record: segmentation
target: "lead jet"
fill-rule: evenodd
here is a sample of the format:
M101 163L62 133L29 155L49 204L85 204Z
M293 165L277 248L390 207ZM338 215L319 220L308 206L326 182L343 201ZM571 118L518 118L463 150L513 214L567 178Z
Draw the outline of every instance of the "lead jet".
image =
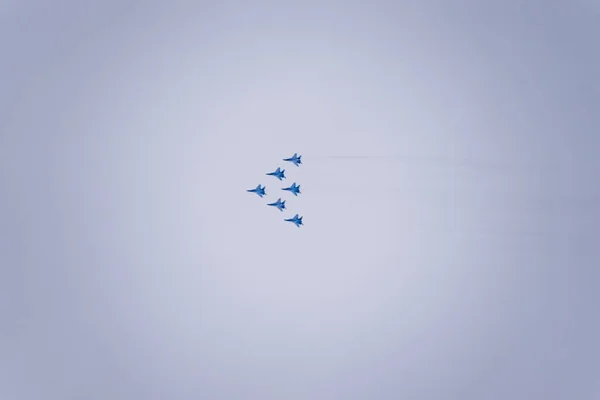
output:
M251 189L246 191L249 192L255 193L262 198L266 193L265 192L266 187L261 187L260 183L255 189Z
M285 161L291 162L298 167L300 163L301 164L302 164L301 155L299 157L296 152L292 157L285 159L282 160Z
M303 225L302 219L304 218L299 216L297 213L293 218L289 219L285 219L284 221L293 223L298 227L300 227L300 225Z
M286 188L282 188L281 190L289 191L293 193L296 197L298 194L302 194L300 191L300 186L298 185L294 182L291 186Z
M280 181L285 178L286 178L284 174L286 170L282 170L278 167L276 171L269 173L265 174L267 175L274 176L280 180Z
M266 204L269 206L273 206L277 208L281 211L282 211L286 208L285 203L285 199L283 202L280 197L275 203Z

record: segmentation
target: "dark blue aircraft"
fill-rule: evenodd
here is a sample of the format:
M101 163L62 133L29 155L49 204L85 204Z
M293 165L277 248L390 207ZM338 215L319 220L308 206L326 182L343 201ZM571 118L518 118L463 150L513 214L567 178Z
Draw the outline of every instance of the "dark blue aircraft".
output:
M300 227L300 225L303 225L302 219L304 218L299 216L297 213L293 218L289 219L285 219L284 221L293 223L298 227Z
M286 188L282 188L281 190L289 191L293 193L296 197L298 194L302 194L300 191L300 186L298 185L294 182L291 186Z
M269 173L265 174L267 175L274 176L280 180L280 181L285 178L286 178L284 174L286 170L282 170L278 167L276 171Z
M266 187L261 187L260 183L255 189L247 190L247 192L250 192L255 193L262 198L266 193L265 191Z
M295 154L291 157L286 159L282 159L285 161L291 162L298 167L302 162L301 159L302 155L298 156L297 153L293 153Z
M281 211L282 211L286 208L285 203L285 199L283 202L280 197L275 203L266 204L269 206L272 206L277 208Z

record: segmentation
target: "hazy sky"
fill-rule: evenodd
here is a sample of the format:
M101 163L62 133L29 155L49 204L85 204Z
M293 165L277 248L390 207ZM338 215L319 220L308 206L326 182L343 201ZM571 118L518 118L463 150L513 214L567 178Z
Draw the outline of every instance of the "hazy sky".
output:
M0 0L0 400L271 400L598 400L600 389L600 1L509 0L284 2L252 1L189 2ZM305 155L299 169L280 160L296 152ZM295 181L302 186L299 198L279 189ZM265 206L279 197L287 200L287 213ZM285 167L288 178L282 183L264 173ZM282 220L297 213L305 217L301 229ZM261 183L268 188L264 199L245 191Z

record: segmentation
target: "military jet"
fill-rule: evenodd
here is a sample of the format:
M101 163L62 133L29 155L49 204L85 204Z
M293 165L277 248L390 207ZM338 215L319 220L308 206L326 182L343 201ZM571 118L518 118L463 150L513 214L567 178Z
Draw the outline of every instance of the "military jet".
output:
M282 170L278 167L276 171L269 173L265 174L267 175L274 176L280 180L280 181L285 178L286 178L284 174L286 170Z
M289 219L285 219L284 221L293 223L298 227L300 227L300 225L303 225L302 219L304 218L299 216L297 213L293 218Z
M282 160L285 161L291 162L298 167L302 162L301 159L302 155L298 156L297 153L294 153L294 155L292 157L285 159Z
M251 189L246 191L249 192L255 193L262 198L266 193L265 191L266 187L261 187L260 183L255 189Z
M298 194L302 194L300 191L300 186L298 185L294 182L291 186L286 188L282 188L281 190L289 191L293 193L296 197Z
M280 197L275 203L266 204L269 206L273 206L277 208L281 211L282 211L286 208L285 203L285 199L283 202Z

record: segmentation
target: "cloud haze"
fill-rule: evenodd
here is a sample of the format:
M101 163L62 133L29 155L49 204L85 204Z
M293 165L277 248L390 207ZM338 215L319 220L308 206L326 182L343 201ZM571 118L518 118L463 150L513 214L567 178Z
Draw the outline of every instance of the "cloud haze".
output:
M6 2L0 5L0 205L0 398L9 400L122 399L361 399L594 400L600 398L600 317L600 249L600 78L600 19L597 2L522 1L272 2L105 2ZM278 198L288 199L285 214L264 205ZM304 193L296 198L279 189L296 181ZM281 162L295 152L304 155L301 168ZM287 170L284 183L264 174L280 166ZM260 183L268 188L264 200L245 192ZM305 216L303 228L282 221L296 213Z

